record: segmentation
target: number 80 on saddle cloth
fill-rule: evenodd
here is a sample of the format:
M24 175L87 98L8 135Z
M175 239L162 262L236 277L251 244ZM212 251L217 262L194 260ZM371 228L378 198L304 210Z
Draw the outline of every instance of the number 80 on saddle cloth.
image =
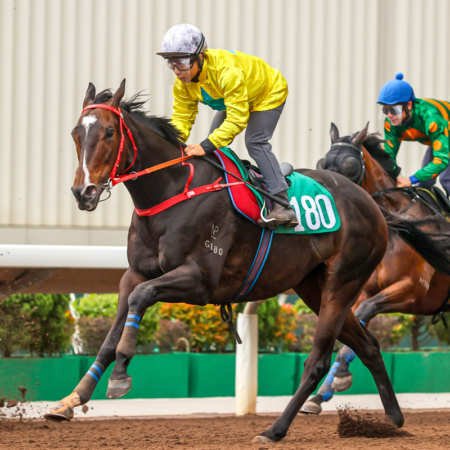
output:
M332 195L321 184L309 177L294 171L288 178L290 186L288 192L288 197L297 217L299 225L292 229L279 227L273 231L277 234L306 234L323 233L337 231L340 227L341 221ZM237 211L251 221L256 224L260 216L261 209L265 207L265 201L262 195L249 187L242 185L229 186L228 189L233 205ZM249 180L246 168L233 151L227 148L222 148L214 152L223 167L230 172L235 173L246 181ZM225 173L226 183L232 183L238 180Z

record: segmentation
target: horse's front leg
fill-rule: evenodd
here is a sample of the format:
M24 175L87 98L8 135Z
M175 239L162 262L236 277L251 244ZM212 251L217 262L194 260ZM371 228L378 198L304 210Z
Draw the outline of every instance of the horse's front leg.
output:
M131 378L127 372L128 365L135 354L136 338L140 321L148 307L158 302L179 303L183 302L202 304L206 304L210 294L203 285L201 271L196 262L190 261L158 278L138 285L128 300L129 309L126 322L116 352L116 363L110 378L107 396L109 398L119 398L126 394L131 388Z
M71 394L63 399L55 405L45 417L50 420L58 421L65 420L70 420L73 416L75 407L87 403L90 399L95 389L100 378L107 368L115 359L117 345L118 345L128 313L128 297L138 285L147 280L129 268L124 275L121 280L119 288L119 298L116 319L103 344L94 363Z

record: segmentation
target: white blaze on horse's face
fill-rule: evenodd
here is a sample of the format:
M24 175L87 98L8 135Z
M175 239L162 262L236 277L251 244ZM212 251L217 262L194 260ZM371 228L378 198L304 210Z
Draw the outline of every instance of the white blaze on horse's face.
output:
M87 149L86 147L87 139L90 127L97 121L97 118L93 115L89 115L84 117L81 123L83 127L84 127L86 132L85 139L83 162L83 168L85 175L85 186L89 184L90 184L90 176L86 161Z

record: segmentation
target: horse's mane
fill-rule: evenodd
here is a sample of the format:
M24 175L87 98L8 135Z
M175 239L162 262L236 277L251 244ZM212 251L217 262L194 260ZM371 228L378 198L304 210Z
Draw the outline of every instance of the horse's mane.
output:
M382 167L389 176L395 181L400 173L402 169L397 165L395 160L384 150L384 141L381 136L379 132L367 135L363 142L363 146L369 153Z
M142 93L137 93L129 99L122 101L120 105L121 109L129 113L136 121L150 129L162 137L169 142L177 146L182 145L180 132L175 128L167 117L162 117L151 115L141 107L147 102ZM105 103L112 98L113 94L108 88L95 96L94 103L99 104Z

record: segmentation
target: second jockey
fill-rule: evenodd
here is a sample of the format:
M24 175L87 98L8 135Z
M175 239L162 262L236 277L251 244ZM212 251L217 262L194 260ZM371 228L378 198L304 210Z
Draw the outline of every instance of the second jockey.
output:
M180 132L184 143L188 139L198 111L198 102L205 104L217 111L213 120L207 137L199 144L189 144L185 150L187 155L200 156L213 152L217 148L228 146L240 132L246 129L245 141L249 154L256 162L262 174L269 193L289 203L287 192L288 186L269 142L272 137L284 107L288 93L287 82L278 70L271 67L260 58L236 51L208 49L206 41L201 31L193 25L181 24L171 28L165 35L162 42L162 51L157 54L163 57L176 76L173 91L174 100L173 105L172 123ZM274 202L273 210L266 218L271 229L279 226L294 227L298 224L294 209L286 208ZM258 223L262 226L268 226L261 218Z
M410 84L403 80L403 73L397 73L394 80L391 80L384 84L380 91L378 103L382 105L383 113L387 116L384 123L385 139L385 149L395 161L402 141L417 141L428 146L422 164L422 168L408 178L398 177L397 182L397 187L407 187L417 183L420 187L430 189L436 182L436 177L440 174L440 181L448 196L450 192L449 143L449 134L450 102L431 99L420 99L415 97L413 89Z

